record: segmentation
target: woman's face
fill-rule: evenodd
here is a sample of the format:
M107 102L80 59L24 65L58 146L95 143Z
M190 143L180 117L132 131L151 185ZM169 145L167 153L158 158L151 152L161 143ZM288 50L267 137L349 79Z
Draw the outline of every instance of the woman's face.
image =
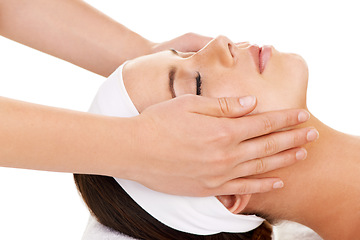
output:
M211 97L239 97L249 95L255 95L259 101L255 112L260 112L290 108L306 108L306 92L308 76L308 70L305 62L299 55L278 52L273 47L267 46L262 48L246 43L235 44L225 37L221 36L212 41L197 53L183 53L170 50L137 58L129 62L124 66L123 73L124 83L129 94L140 113L148 106L185 94L196 94Z

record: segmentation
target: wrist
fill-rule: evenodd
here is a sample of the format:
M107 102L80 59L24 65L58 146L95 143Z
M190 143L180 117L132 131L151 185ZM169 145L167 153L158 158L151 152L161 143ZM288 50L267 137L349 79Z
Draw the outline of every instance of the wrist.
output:
M138 128L139 125L137 117L125 118L108 118L107 128L105 137L100 144L101 145L107 144L99 149L99 151L104 154L104 161L98 160L98 168L101 172L102 175L107 175L131 180L135 180L138 173L138 169L141 164L139 162L142 148L140 144L141 140L141 135Z

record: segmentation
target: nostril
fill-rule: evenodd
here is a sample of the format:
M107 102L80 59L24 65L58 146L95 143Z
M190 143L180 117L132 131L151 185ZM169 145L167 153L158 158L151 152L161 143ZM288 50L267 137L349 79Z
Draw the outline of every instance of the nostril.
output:
M234 58L233 49L233 45L230 43L228 43L228 45L229 51L232 57Z

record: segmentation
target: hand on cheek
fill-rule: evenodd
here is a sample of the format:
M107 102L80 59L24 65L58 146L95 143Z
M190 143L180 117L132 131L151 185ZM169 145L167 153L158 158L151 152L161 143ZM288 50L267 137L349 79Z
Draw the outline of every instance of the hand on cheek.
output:
M144 110L137 118L137 124L140 138L133 140L143 147L137 149L132 158L134 169L129 169L129 173L133 172L131 179L139 182L152 189L173 194L197 196L207 196L237 194L245 195L254 193L270 191L283 185L279 178L247 179L246 177L262 173L293 164L306 157L306 152L300 160L297 153L304 150L298 147L310 141L305 137L310 129L299 129L287 132L271 133L277 130L303 123L309 119L309 114L302 110L289 110L242 117L252 111L256 105L255 97L234 98L209 98L192 95L185 95L174 99L154 105Z

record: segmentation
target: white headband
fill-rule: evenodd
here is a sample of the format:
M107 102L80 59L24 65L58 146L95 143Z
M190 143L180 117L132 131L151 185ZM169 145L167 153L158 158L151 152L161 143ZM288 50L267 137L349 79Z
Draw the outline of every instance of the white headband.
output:
M162 223L174 229L185 232L200 235L209 235L224 232L238 233L251 231L261 225L264 219L253 215L245 215L233 214L226 209L219 201L216 197L190 197L171 195L154 191L136 182L128 180L115 178L116 180L132 199L147 212ZM122 70L125 62L106 80L100 88L90 108L89 112L110 116L125 117L131 117L139 114L136 108L129 97L124 85L122 77Z

